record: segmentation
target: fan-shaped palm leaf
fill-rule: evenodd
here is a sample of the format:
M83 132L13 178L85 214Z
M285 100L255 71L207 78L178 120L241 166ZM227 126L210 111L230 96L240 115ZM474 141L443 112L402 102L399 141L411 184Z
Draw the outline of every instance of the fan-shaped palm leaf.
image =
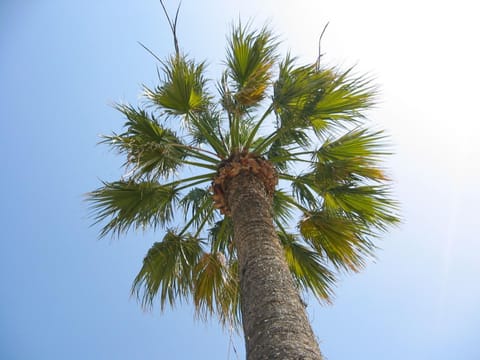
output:
M143 110L139 110L127 105L117 105L117 109L124 114L127 120L124 126L127 130L122 134L104 137L103 143L107 143L121 153L125 154L127 158L125 165L131 168L135 178L145 176L154 179L167 176L177 170L187 155L186 148L183 143L172 130L161 126L153 115L149 114Z
M162 80L162 85L157 87L153 91L145 86L145 93L146 97L159 106L167 113L173 115L187 115L203 109L208 102L209 97L205 89L206 81L203 75L205 65L202 63L197 64L192 60L190 60L183 56L176 54L163 63L162 69L165 76Z
M325 266L319 253L308 248L297 240L294 235L288 234L281 230L278 234L280 240L284 248L287 262L294 277L299 287L303 290L310 291L320 300L329 302L333 293L332 287L335 282L335 278L332 272Z
M105 181L103 186L89 193L89 199L96 223L107 221L100 233L102 237L106 235L110 232L118 234L128 231L131 227L138 228L155 227L169 223L172 219L178 199L178 192L175 186L163 186L156 182L148 181L141 182L127 181L118 181L110 183Z
M372 234L365 225L356 221L343 214L326 211L316 211L307 215L300 221L299 226L300 233L305 240L323 257L327 259L338 269L358 271L364 266L365 260L372 256L374 247L372 240L367 237Z
M152 306L154 300L158 295L162 309L167 303L172 306L177 302L188 299L192 292L192 285L195 275L195 268L204 253L201 246L201 242L196 238L191 237L187 235L182 237L170 230L165 235L162 241L154 244L148 252L144 259L142 268L134 281L132 288L132 293L137 295L141 300L143 306L148 307Z
M204 189L196 187L191 189L180 201L179 204L183 207L186 221L190 220L197 229L203 222L212 223L214 218L213 207L214 207L211 195L208 189Z
M248 28L243 28L241 24L233 29L227 52L227 57L228 75L233 81L235 91L234 98L241 106L252 106L264 99L266 90L269 84L271 73L271 69L274 63L276 46L275 40L271 32L266 27L257 32L248 31Z
M229 325L238 325L240 322L239 291L237 269L236 261L228 263L226 258L222 252L216 252L214 253L204 253L195 267L193 283L193 299L200 316L205 316L213 314L217 314L222 322Z

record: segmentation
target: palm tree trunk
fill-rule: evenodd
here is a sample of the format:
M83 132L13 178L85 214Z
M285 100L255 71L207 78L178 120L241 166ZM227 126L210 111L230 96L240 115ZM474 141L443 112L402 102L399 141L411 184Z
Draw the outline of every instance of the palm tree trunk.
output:
M322 359L320 351L285 259L284 253L275 230L271 213L272 197L266 193L263 181L249 173L242 173L230 180L226 197L234 227L234 240L238 255L240 284L242 317L246 347L247 360L292 360L301 359L305 360Z

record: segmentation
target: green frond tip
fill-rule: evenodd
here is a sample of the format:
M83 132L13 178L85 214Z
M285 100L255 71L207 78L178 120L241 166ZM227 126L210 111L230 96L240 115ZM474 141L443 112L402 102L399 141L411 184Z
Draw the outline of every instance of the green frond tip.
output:
M180 236L170 229L165 235L161 242L154 243L143 260L143 266L134 281L132 288L132 294L136 296L144 308L148 308L152 307L154 301L158 296L160 303L162 311L167 304L173 306L178 302L188 299L192 291L192 283L194 279L196 266L204 253L202 249L201 241L188 235Z
M151 102L164 110L167 114L174 115L188 115L195 112L203 110L208 103L210 98L206 90L206 80L203 74L206 66L203 62L198 64L182 55L174 55L162 64L163 77L159 86L152 90L145 86L145 95Z
M294 128L311 129L320 136L324 136L330 127L343 127L342 122L357 122L364 116L364 112L375 104L376 91L369 78L352 76L350 70L343 72L333 68L317 69L315 65L297 66L294 59L289 55L280 63L278 78L273 85L273 101L275 112L280 123L279 129L289 129Z
M290 177L289 179L291 182L292 192L294 196L297 201L301 206L305 207L311 211L315 211L321 208L322 204L322 200L315 188L315 184L312 180L310 174L305 174L294 177Z
M365 225L339 213L334 213L323 211L317 211L307 215L300 221L299 226L300 233L306 242L316 250L320 256L329 262L338 270L359 271L364 267L366 260L373 257L373 251L375 247L369 236L371 233Z
M335 283L335 276L323 263L321 256L315 251L300 243L293 234L289 234L280 230L278 235L284 249L287 262L294 278L302 291L311 291L317 299L329 303L333 295L333 287Z
M228 156L228 149L223 137L221 126L222 120L220 113L213 109L205 109L205 110L191 115L186 122L193 144L205 144L210 146L215 152L218 157L223 158Z
M238 272L238 266L236 261L229 262L223 253L219 252L203 254L196 267L195 266L193 285L194 290L193 297L197 313L201 318L205 318L209 315L216 314L224 325L229 325L238 326L240 323L240 314Z
M237 327L240 323L239 290L237 269L238 267L236 261L228 261L222 252L208 253L203 250L203 241L188 234L182 236L170 229L161 241L154 244L148 252L144 259L142 268L136 277L132 286L132 292L146 309L151 308L155 300L158 299L162 310L168 305L173 307L176 303L192 299L198 316L204 318L210 315L217 315L223 324Z
M101 231L99 236L103 237L110 233L118 235L126 232L133 227L134 229L151 227L155 228L160 225L164 225L171 222L178 199L177 189L173 186L164 186L156 182L145 181L141 182L127 181L119 181L115 182L104 182L103 186L87 194L87 199L90 203L90 209L96 224L106 222Z
M275 62L277 44L275 38L269 29L264 28L259 31L251 31L248 27L244 27L240 24L233 28L227 51L227 58L226 63L228 67L228 76L232 80L235 91L234 97L237 102L243 106L250 106L255 105L265 98L266 89L270 85L271 69Z
M368 77L352 75L353 68L343 72L339 72L335 69L329 70L321 70L335 75L331 81L327 83L320 101L315 106L312 122L315 126L315 121L327 121L334 124L339 121L351 121L356 122L364 117L364 112L374 106L377 94L377 90Z
M132 106L119 104L115 107L128 119L124 126L125 130L123 133L110 136L105 136L102 142L109 145L120 153L126 155L126 160L125 165L130 172L133 178L145 177L153 179L168 176L179 168L187 155L187 148L172 130L164 127L159 124L154 116L141 109L136 109Z
M187 224L191 223L197 228L203 223L212 223L214 219L214 215L213 211L214 207L212 197L208 189L200 188L197 187L192 189L179 201L179 205L183 208L185 217L185 221L188 221Z
M232 221L230 217L224 217L223 219L218 221L211 226L209 230L208 239L211 244L212 252L220 252L224 253L230 260L233 256L234 251L233 242L233 225Z
M400 221L396 214L398 207L397 203L391 199L388 186L347 186L345 185L332 188L325 192L324 197L324 207L329 211L341 211L348 215L357 219L366 225L383 231L387 230L389 226L395 225Z
M276 190L274 193L272 207L272 212L275 220L283 224L287 224L290 222L293 215L293 207L292 203L295 200L288 194L282 190Z
M381 131L373 132L367 129L361 128L357 128L346 133L342 136L336 139L327 139L316 153L318 160L323 161L348 160L353 159L361 159L364 165L370 165L379 161L383 156L391 154L388 150L387 143L388 137Z

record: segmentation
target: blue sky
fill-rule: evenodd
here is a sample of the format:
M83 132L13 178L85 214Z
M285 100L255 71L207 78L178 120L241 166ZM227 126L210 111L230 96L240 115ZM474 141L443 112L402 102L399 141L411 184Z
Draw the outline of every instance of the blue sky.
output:
M114 180L122 174L120 158L97 144L100 135L119 130L124 120L108 105L117 101L137 102L142 84L155 84L155 60L138 45L139 40L163 57L172 51L172 43L158 0L129 1L4 1L0 2L0 147L2 155L0 186L2 192L0 258L0 359L121 359L144 358L177 359L236 359L228 335L215 322L203 323L194 320L192 308L186 305L161 314L158 308L146 314L129 295L130 285L149 246L158 238L153 234L132 233L118 240L97 240L98 228L91 228L82 194L100 185L99 179ZM341 278L334 305L323 307L311 301L307 309L324 354L331 360L349 359L474 360L480 359L480 281L478 220L480 155L477 138L480 129L477 111L480 56L476 37L480 30L471 1L405 1L393 4L380 1L257 1L184 0L179 21L180 45L198 59L208 59L212 76L219 75L229 24L240 16L261 25L266 19L281 36L284 46L306 62L315 60L318 35L326 22L331 22L322 45L328 62L348 66L356 63L358 70L373 73L382 89L382 102L372 114L373 123L391 133L395 154L388 163L405 222L383 238L377 260L362 273ZM240 359L244 357L242 338L232 338ZM172 10L177 2L167 1Z

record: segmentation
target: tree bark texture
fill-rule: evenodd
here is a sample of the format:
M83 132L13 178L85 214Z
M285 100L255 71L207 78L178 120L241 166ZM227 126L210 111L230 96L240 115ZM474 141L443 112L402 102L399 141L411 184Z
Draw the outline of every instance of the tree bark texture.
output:
M234 238L239 264L242 317L246 347L247 360L316 360L323 359L286 261L283 249L276 233L271 212L272 204L272 196L268 195L261 180L251 173L242 173L232 179L228 185L226 196L234 227Z

